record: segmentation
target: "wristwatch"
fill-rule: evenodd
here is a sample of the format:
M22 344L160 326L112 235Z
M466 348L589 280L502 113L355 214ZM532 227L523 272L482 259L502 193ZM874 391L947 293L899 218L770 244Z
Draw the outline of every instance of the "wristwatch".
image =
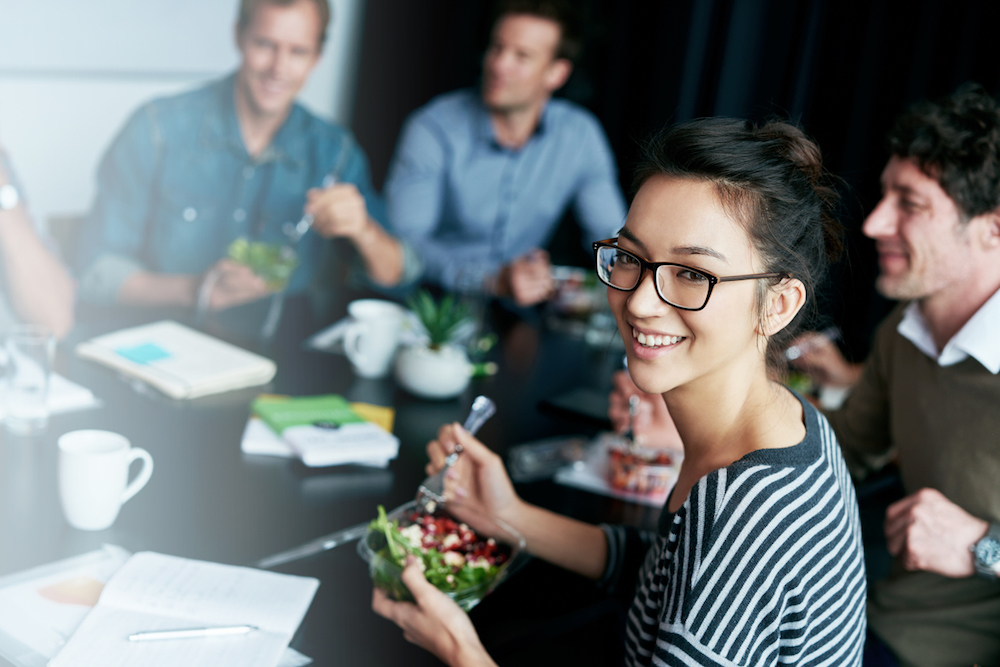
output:
M976 570L979 575L992 580L1000 579L1000 523L991 523L987 534L974 545L973 551Z
M18 204L20 200L20 196L18 190L14 185L9 183L0 185L0 211L4 211L14 209Z

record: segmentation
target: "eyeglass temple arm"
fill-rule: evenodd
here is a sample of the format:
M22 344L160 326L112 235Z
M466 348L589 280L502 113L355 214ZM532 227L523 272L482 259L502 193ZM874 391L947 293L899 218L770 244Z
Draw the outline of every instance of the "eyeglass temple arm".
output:
M723 277L717 277L717 282L727 282L751 279L776 278L780 277L785 278L790 277L787 273L779 272L770 273L752 274Z

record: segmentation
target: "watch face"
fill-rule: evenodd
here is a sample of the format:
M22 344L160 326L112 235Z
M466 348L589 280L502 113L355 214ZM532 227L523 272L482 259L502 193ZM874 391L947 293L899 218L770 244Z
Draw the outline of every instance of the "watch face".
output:
M992 567L1000 562L1000 541L990 537L985 537L976 544L975 554L977 561L986 567Z
M9 210L15 208L19 201L19 195L17 190L12 184L5 184L0 187L0 210Z

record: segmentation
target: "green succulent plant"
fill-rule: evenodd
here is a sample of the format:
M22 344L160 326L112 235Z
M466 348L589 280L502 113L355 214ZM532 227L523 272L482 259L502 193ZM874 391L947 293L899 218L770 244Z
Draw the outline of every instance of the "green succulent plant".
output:
M417 316L426 330L430 340L429 347L435 350L450 342L458 328L468 315L468 307L451 294L445 295L440 301L436 301L427 290L420 290L414 295L407 299L407 305Z

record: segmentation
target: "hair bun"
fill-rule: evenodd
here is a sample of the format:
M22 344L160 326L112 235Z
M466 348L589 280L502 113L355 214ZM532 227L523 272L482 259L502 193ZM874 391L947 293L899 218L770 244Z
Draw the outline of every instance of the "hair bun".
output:
M759 129L759 135L777 141L783 156L804 172L811 182L816 184L824 179L824 173L821 150L817 144L806 136L801 129L787 122L779 121L769 121Z

